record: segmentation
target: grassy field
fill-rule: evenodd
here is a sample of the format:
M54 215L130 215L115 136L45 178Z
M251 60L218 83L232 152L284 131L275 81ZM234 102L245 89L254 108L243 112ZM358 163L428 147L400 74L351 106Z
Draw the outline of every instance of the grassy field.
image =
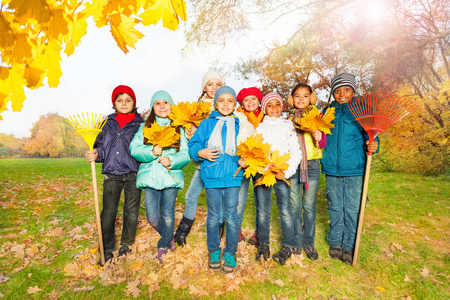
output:
M199 203L199 209L195 224L188 238L188 246L166 255L164 265L160 266L155 260L158 235L147 223L144 209L141 210L137 239L131 255L102 268L98 266L97 238L90 167L83 159L1 159L0 218L0 299L149 299L296 299L450 299L450 239L449 235L450 221L449 207L450 183L444 179L406 174L383 173L373 170L369 187L370 200L367 206L358 264L355 268L329 258L326 240L328 227L324 183L322 179L317 200L316 246L320 256L318 261L312 262L302 255L293 257L286 266L280 266L272 261L262 264L254 262L255 248L241 242L238 249L238 269L232 274L215 273L207 268L205 223L206 215L206 199L203 191ZM245 235L250 238L255 224L253 199L251 189L243 225ZM280 248L280 228L275 204L272 213L271 252L275 253ZM176 211L176 227L183 214L185 189L179 193ZM194 170L191 163L185 169L188 184ZM99 164L97 170L100 198L102 178ZM121 228L122 217L120 213L117 222L117 229Z

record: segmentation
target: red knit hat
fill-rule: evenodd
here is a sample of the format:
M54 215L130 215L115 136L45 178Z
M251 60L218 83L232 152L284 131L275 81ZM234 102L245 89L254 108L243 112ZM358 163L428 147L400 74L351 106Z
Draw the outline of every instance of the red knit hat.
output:
M131 96L134 102L134 105L136 105L136 99L134 91L128 86L124 85L119 85L113 90L112 95L112 102L114 107L115 97L118 95L116 94L126 93Z
M239 103L240 104L243 99L248 96L255 96L261 101L263 97L262 93L258 88L254 87L249 87L251 88L245 88L240 91L237 96L237 100Z

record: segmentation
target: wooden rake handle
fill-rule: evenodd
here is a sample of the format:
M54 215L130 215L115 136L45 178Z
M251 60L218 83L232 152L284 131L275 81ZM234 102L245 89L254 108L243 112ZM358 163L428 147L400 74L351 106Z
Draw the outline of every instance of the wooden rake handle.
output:
M369 152L368 155L366 165L366 169L364 179L362 195L361 203L360 208L360 212L357 230L357 234L356 239L354 252L353 257L353 261L352 266L354 267L356 266L359 252L359 248L361 237L364 216L367 196L368 190L368 185L370 174L371 165L372 157L372 153Z
M105 263L105 258L103 241L101 224L100 213L98 195L97 181L96 174L95 162L93 161L92 160L91 165L92 177L94 193L95 206L96 218L98 234L98 239L100 251L101 260L101 264L104 265Z

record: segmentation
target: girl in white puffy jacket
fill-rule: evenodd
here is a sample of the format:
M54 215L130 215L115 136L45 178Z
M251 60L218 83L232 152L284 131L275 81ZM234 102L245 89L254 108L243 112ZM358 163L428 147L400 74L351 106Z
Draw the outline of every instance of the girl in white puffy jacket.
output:
M264 119L256 129L255 134L262 134L264 142L271 145L271 152L277 150L280 152L280 156L286 153L290 153L290 159L286 162L290 165L286 171L281 171L276 174L277 181L273 186L279 211L282 233L282 248L272 258L283 266L292 253L292 249L295 247L294 232L294 224L293 217L290 206L290 187L283 179L287 180L295 174L297 168L300 163L302 155L296 132L292 122L284 119L281 115L284 108L282 99L280 95L276 93L270 93L263 97L262 104L262 109L265 113ZM269 243L270 223L270 218L272 199L272 187L267 187L263 185L258 185L256 189L258 200L258 252L256 256L256 260L264 259L267 260L270 255ZM269 165L268 168L273 167Z

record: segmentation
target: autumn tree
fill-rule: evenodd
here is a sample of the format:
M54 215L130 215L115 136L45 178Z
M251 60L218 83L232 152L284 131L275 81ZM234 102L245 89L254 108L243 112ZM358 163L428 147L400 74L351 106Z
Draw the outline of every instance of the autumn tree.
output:
M23 149L28 155L48 157L65 156L80 156L87 148L84 141L74 130L67 120L55 113L49 113L49 114L41 116L39 120L33 124L31 131L31 139L24 145Z
M6 110L6 106L11 101L12 111L21 111L25 97L24 87L36 89L46 84L50 87L57 87L61 76L61 61L63 53L68 56L73 54L81 39L87 32L87 25L89 21L94 21L97 27L108 26L112 36L121 50L126 54L143 35L137 28L141 25L148 26L156 24L161 20L164 27L173 30L177 29L179 22L186 20L186 9L184 0L80 0L1 0L0 6L0 113Z
M24 144L24 139L21 139L17 138L12 134L10 134L0 133L0 156L13 156L18 155L21 151Z

